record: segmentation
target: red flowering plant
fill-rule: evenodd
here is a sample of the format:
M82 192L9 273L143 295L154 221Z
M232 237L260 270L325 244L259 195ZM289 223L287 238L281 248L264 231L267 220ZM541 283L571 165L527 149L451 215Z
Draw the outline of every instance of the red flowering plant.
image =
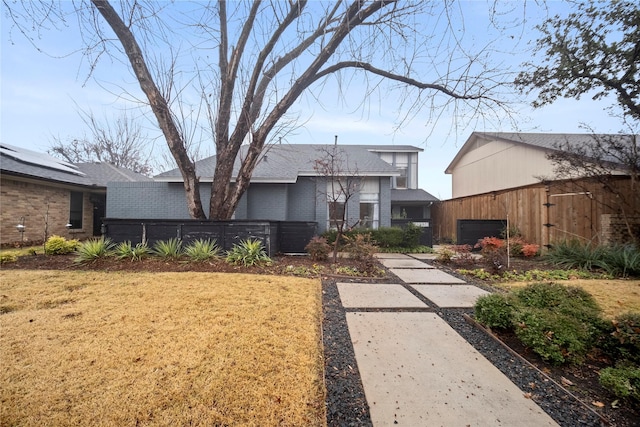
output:
M479 240L475 247L475 248L479 248L484 260L488 262L489 266L493 273L499 273L503 271L503 268L506 263L506 257L507 257L505 245L505 240L494 237L485 237Z
M524 244L522 247L522 254L526 257L533 257L539 254L539 249L540 249L539 245L535 244Z
M475 247L476 248L480 248L482 252L487 252L496 251L500 249L504 246L505 242L504 240L494 237L485 237L479 240Z

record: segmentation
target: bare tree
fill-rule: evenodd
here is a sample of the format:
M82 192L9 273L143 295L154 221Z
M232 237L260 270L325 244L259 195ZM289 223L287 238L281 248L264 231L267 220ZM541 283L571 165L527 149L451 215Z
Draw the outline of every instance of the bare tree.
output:
M349 201L360 192L362 185L362 178L358 175L357 165L350 166L349 158L346 152L336 144L335 145L318 148L319 157L313 161L313 168L319 180L317 188L318 195L328 207L328 217L329 227L337 230L333 253L333 262L336 263L339 244L345 231L357 225L358 220L349 225Z
M53 137L53 144L48 151L52 155L58 156L69 162L74 163L92 162L96 161L109 163L146 175L150 175L152 171L149 155L145 153L149 140L147 136L143 133L142 128L129 114L123 113L113 122L106 120L102 122L97 119L93 113L81 112L80 115L90 131L90 136L85 136L64 141L59 137Z
M121 1L114 6L108 0L77 0L73 10L80 23L91 68L104 56L112 56L117 62L125 58L155 117L182 176L190 215L194 218L206 219L199 191L199 177L193 160L188 153L185 128L180 121L186 88L194 85L199 89L200 101L194 104L193 112L200 110L202 105L209 107L210 133L215 143L217 160L212 184L209 219L229 219L248 186L261 153L270 140L278 140L277 132L289 110L305 91L321 90L328 77L335 77L340 86L354 82L366 82L362 102L385 81L407 90L402 96L401 114L414 115L426 110L428 119L435 118L453 101L457 114L464 108L478 114L508 112L501 93L511 79L500 65L488 66L489 47L481 47L474 53L463 50L459 33L451 23L451 15L460 12L461 6L454 2L397 1L393 0L310 2L306 0L272 1L247 1L186 4L136 0ZM31 25L39 32L48 21L57 24L68 16L59 4L27 2L10 5L4 0L10 16L23 34L29 35ZM249 147L234 178L232 167L243 142ZM180 70L179 59L187 55L194 60ZM420 81L429 74L431 81Z

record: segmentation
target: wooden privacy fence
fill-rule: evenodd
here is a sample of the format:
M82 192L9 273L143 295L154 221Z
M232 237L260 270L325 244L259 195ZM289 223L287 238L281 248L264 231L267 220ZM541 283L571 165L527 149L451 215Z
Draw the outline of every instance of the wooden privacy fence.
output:
M150 246L154 245L157 241L168 240L172 238L180 238L185 246L197 239L206 239L215 240L221 249L228 250L243 240L250 238L260 240L269 256L273 256L277 253L305 253L304 248L315 234L317 227L317 222L287 221L261 221L241 220L219 221L179 220L125 219L104 218L103 223L103 234L117 243L126 241L130 241L133 245L145 241Z
M528 242L546 246L558 240L579 239L601 243L608 243L607 238L612 235L608 227L612 215L618 219L624 212L625 218L638 222L637 212L640 207L637 203L638 195L634 193L631 180L626 177L621 177L610 184L615 186L616 192L605 189L602 184L586 180L578 181L555 181L438 202L432 208L432 218L434 238L437 242L457 241L456 229L458 220L508 220L511 227L517 228Z

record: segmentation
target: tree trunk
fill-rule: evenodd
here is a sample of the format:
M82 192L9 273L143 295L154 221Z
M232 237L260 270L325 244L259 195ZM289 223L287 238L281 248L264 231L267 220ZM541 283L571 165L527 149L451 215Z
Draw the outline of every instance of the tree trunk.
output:
M173 118L168 104L155 84L152 76L148 69L142 52L135 38L108 1L104 0L92 0L94 5L107 22L119 39L128 57L141 88L146 95L153 112L164 135L169 147L182 175L189 213L193 219L207 219L202 207L199 189L199 181L196 175L195 166L189 157L185 146Z

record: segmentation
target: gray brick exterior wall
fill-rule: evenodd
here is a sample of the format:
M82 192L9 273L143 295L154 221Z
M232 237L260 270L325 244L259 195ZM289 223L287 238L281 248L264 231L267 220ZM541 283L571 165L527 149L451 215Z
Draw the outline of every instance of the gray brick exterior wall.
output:
M288 199L287 194L288 185L284 184L252 184L247 191L247 219L253 219L282 221L287 220L287 207Z
M379 216L379 227L387 227L391 226L391 177L380 177L380 186L379 209L380 209Z
M113 218L176 219L186 219L190 218L187 207L184 189L183 185L178 183L150 182L114 182L107 185L106 217ZM210 198L210 187L205 183L200 189L203 207L207 212Z
M328 214L326 196L320 189L326 188L326 180L322 178L301 177L295 184L252 184L241 200L236 210L235 219L285 220L296 221L317 221L319 234L326 231ZM175 219L189 219L183 184L156 182L124 182L122 183L110 183L107 190L106 216L110 218ZM391 226L390 177L380 177L379 226ZM358 192L350 198L347 208L348 224L352 225L358 222L360 214L360 198ZM210 186L206 183L201 186L202 205L207 213L210 197Z
M316 221L317 214L318 196L316 189L316 183L314 179L309 177L299 177L296 183L288 186L288 195L287 220L294 221Z

